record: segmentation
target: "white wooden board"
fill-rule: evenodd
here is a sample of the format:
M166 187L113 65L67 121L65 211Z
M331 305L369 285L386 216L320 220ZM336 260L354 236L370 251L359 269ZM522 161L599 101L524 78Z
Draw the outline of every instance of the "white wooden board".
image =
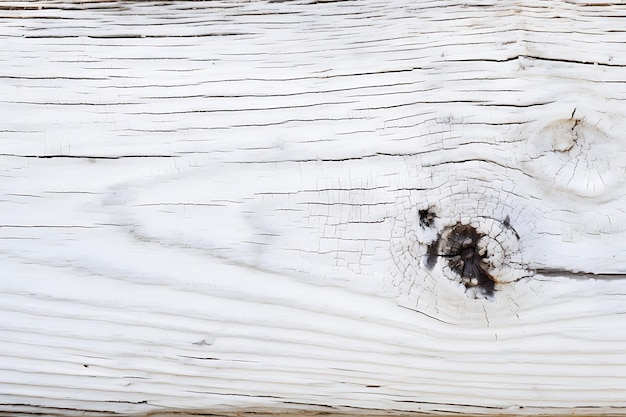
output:
M626 5L589 1L366 1L334 2L68 2L46 1L0 1L0 414L91 415L163 413L315 413L377 415L460 413L482 415L605 415L626 413L626 106Z

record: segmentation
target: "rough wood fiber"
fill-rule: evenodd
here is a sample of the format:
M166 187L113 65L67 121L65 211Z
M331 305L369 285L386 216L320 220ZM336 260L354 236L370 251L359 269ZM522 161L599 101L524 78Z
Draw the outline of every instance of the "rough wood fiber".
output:
M626 237L625 192L626 6L592 1L369 1L337 2L0 2L0 291L0 413L98 415L181 412L214 414L281 413L384 415L420 413L608 415L626 413ZM471 262L455 248L466 245L454 232L472 227L478 260ZM487 273L496 281L492 294L471 280Z

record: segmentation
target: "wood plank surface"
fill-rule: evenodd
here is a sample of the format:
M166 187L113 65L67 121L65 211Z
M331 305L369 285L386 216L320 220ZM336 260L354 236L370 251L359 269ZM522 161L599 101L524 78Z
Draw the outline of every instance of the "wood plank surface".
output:
M592 1L368 0L331 2L213 1L1 1L0 11L0 414L89 415L168 415L174 413L235 415L280 413L380 415L433 414L502 415L626 415L626 30L626 4Z

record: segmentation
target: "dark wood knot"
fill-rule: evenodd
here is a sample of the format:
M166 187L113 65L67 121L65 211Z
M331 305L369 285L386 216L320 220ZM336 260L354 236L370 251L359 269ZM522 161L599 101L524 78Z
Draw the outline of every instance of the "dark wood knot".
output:
M515 281L526 275L523 270L520 256L519 235L510 224L509 217L500 222L494 222L483 230L475 226L459 222L445 227L435 240L427 248L426 267L432 270L440 258L444 260L443 271L445 276L464 285L466 289L476 296L492 297L498 285ZM490 234L484 231L489 230Z

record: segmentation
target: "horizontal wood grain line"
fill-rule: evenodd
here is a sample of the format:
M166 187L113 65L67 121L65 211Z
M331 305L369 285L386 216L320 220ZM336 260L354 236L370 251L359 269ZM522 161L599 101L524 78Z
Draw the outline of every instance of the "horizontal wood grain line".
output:
M12 154L2 153L0 156L7 157L22 158L45 159L76 159L99 160L115 160L124 159L147 158L176 158L178 155L157 155L159 154L151 155L101 155L86 155L64 154L43 154L39 155L33 154Z
M532 271L536 274L548 277L555 277L553 276L566 277L576 279L596 279L600 280L605 279L609 280L622 279L626 279L626 274L618 273L587 272L583 271L570 271L562 269L540 268Z
M91 35L87 34L75 35L25 35L21 38L28 39L55 39L78 38L101 39L131 39L144 38L148 39L155 38L153 39L168 38L196 38L215 37L238 36L246 36L253 35L250 33L233 33L223 32L221 33L198 33L186 35L166 34L168 35L134 34L123 34Z

